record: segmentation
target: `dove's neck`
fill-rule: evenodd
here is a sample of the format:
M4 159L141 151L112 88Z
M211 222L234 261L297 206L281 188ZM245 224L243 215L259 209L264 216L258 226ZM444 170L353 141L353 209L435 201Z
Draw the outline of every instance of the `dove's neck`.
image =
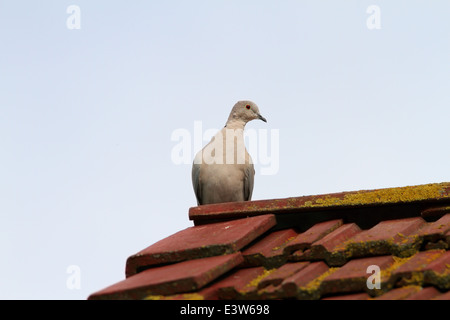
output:
M244 130L246 123L244 120L238 119L229 119L226 124L225 127L227 129L239 129Z

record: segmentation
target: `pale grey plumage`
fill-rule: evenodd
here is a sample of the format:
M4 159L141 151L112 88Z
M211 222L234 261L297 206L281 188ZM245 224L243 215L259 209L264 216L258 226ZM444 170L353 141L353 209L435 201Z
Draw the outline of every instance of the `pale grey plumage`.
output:
M238 101L234 106L224 128L218 132L204 148L198 152L194 159L194 163L192 169L192 182L198 205L227 202L246 201L251 200L253 189L255 172L252 160L245 147L244 140L244 128L247 122L255 119L259 119L266 122L266 119L260 115L258 106L254 102L245 100L246 101Z

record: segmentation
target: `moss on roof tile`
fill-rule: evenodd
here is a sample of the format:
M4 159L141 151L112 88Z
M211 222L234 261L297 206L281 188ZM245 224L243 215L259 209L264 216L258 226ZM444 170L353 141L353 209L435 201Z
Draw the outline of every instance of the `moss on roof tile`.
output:
M443 186L440 184L429 184L427 185L402 187L394 188L380 189L368 191L361 191L349 193L345 193L342 195L326 195L322 198L318 198L313 201L307 201L304 203L304 207L319 207L342 206L356 206L372 204L378 204L401 203L419 201L440 198L443 193Z

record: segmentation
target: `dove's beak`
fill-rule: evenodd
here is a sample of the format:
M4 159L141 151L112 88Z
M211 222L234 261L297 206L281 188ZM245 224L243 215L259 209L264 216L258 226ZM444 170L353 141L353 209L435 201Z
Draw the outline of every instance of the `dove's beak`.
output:
M264 117L259 114L258 115L258 119L263 120L261 121L267 122L267 121Z

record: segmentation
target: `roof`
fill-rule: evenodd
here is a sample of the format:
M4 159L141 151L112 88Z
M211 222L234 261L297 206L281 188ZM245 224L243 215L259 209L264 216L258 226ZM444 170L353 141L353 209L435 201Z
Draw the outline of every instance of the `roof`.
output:
M90 295L90 299L318 299L450 299L450 182L425 185L267 200L206 205L190 208L189 217L195 225L180 231L130 256L126 262L126 279Z

